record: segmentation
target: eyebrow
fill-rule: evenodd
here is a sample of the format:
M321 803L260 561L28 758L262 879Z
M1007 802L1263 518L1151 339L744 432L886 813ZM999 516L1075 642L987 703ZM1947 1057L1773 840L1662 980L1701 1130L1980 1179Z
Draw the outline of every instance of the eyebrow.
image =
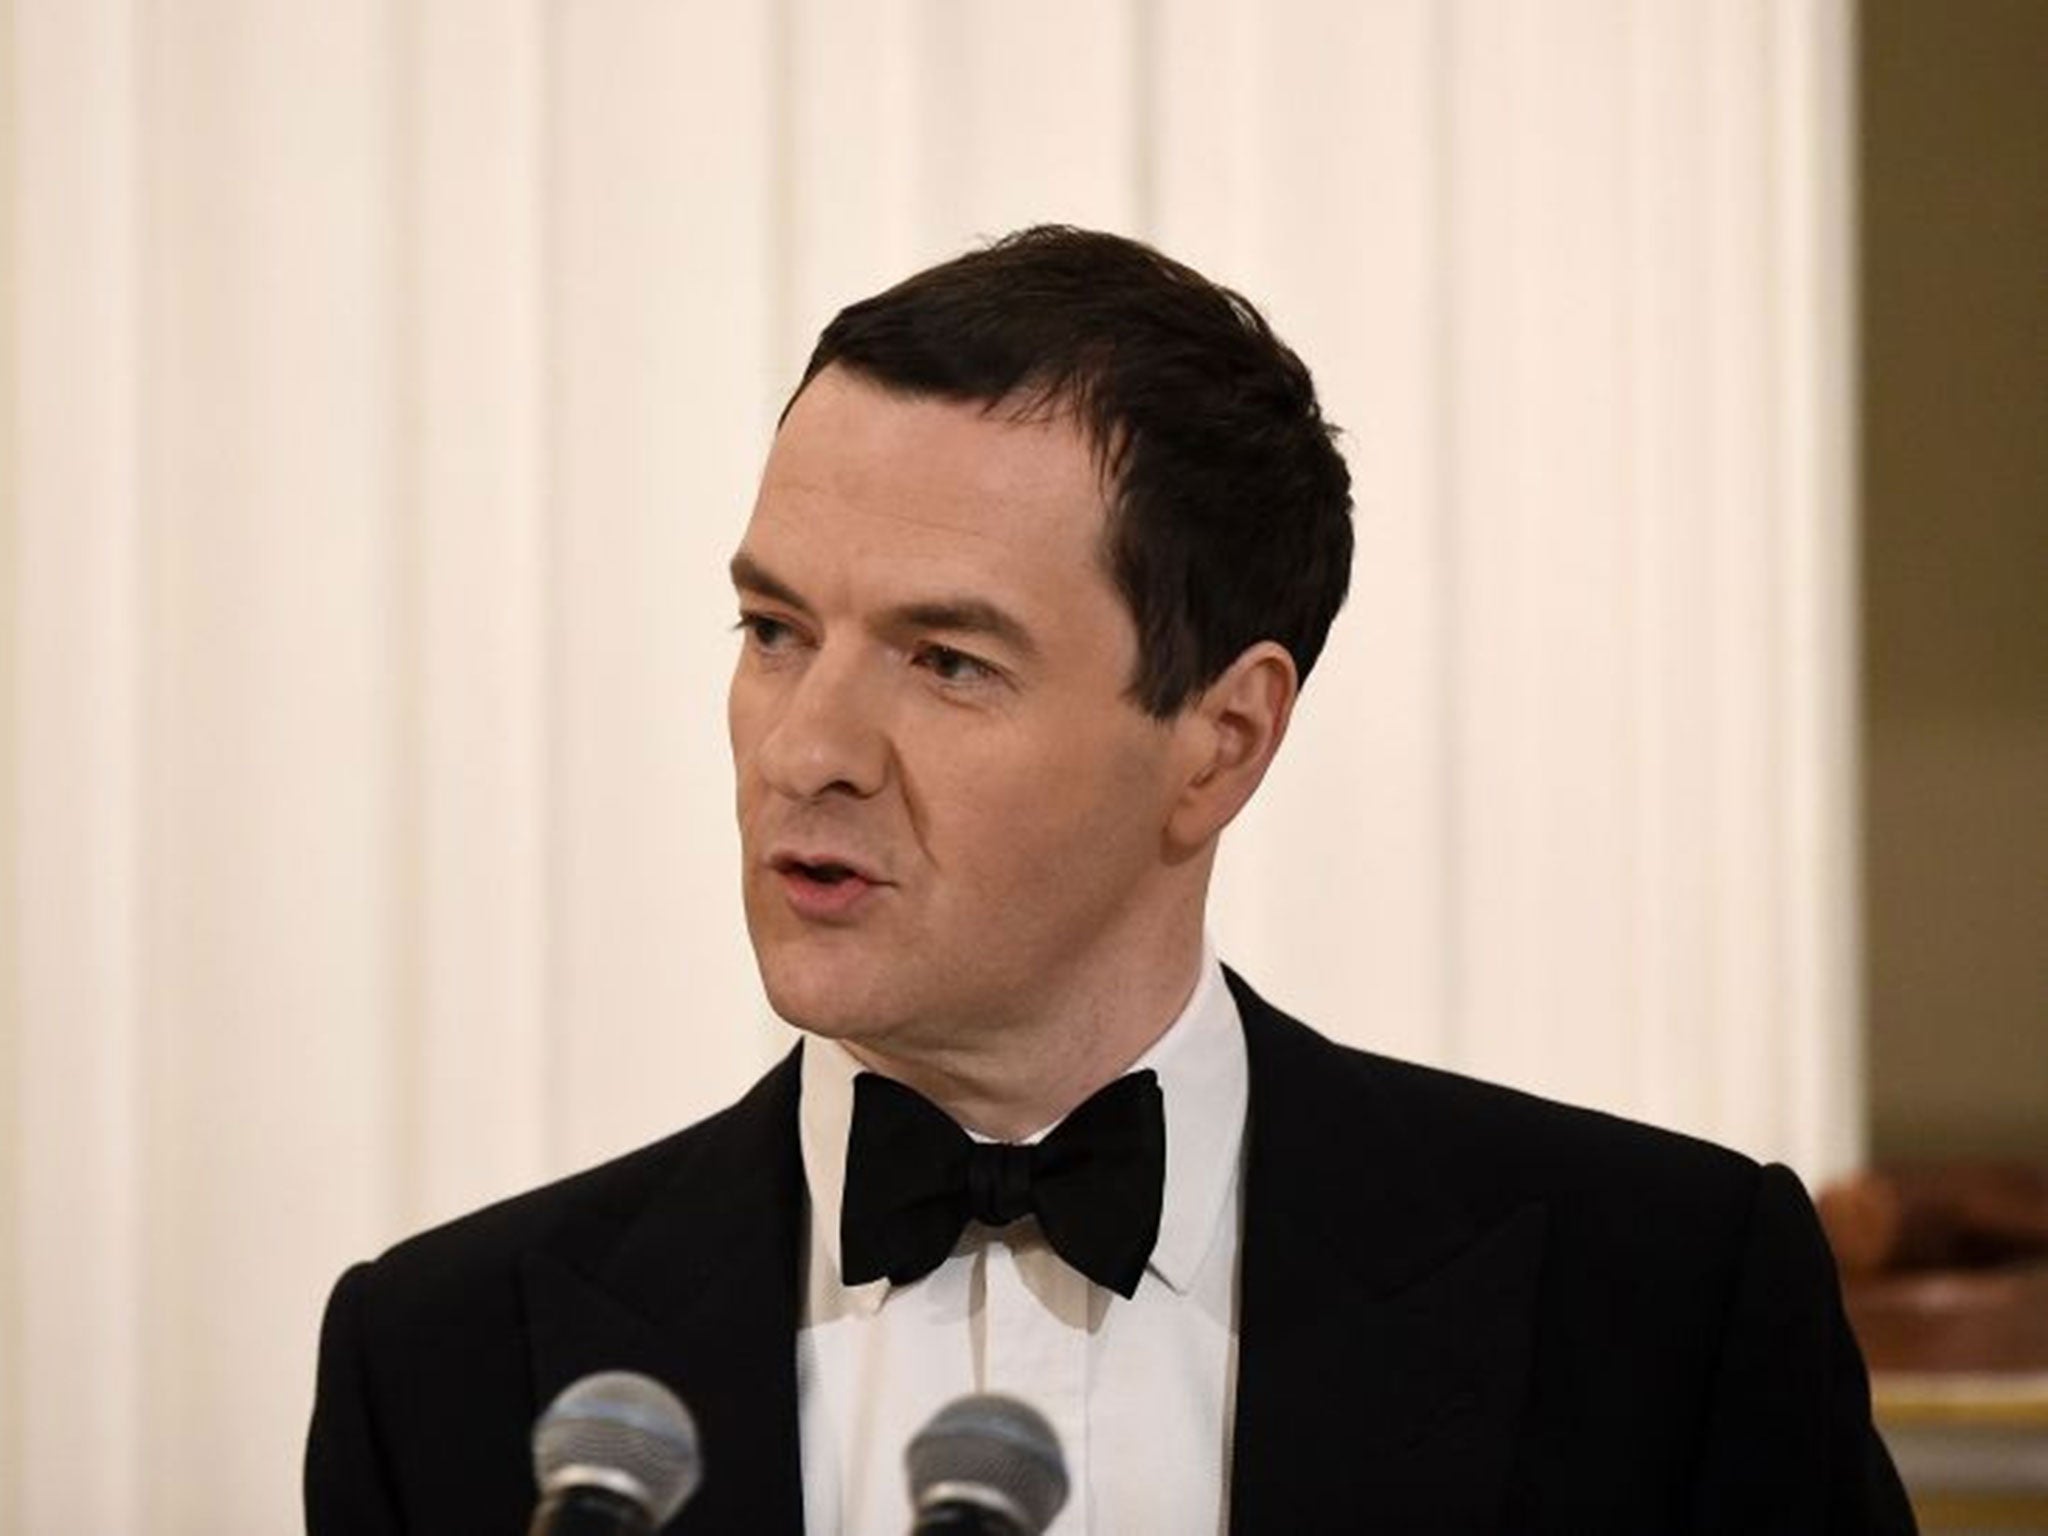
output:
M883 618L891 625L991 637L1034 661L1042 655L1040 646L1024 624L995 603L978 597L960 596L913 601L889 610ZM807 614L812 608L794 588L743 550L733 557L729 567L735 589L778 601Z
M743 549L732 557L729 568L732 582L736 590L757 594L809 613L809 606L795 589L769 571Z
M994 604L982 599L962 597L910 603L890 611L889 618L908 627L972 635L984 635L999 641L1026 658L1037 659L1041 649L1023 624Z

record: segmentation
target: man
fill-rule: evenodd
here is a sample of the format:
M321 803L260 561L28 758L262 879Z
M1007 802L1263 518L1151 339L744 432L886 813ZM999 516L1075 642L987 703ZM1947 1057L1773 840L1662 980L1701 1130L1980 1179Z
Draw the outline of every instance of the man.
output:
M933 269L844 312L826 330L779 430L733 570L743 639L729 699L749 928L771 1003L805 1040L737 1106L654 1147L417 1238L343 1278L329 1307L306 1475L314 1531L516 1530L532 1503L525 1435L551 1394L588 1370L632 1367L671 1383L699 1418L709 1475L677 1531L906 1531L900 1448L929 1414L962 1392L1001 1389L1036 1403L1059 1431L1076 1492L1056 1532L1910 1531L1811 1208L1791 1175L1689 1140L1334 1046L1266 1005L1205 946L1203 908L1219 835L1260 784L1345 591L1351 548L1348 478L1303 367L1245 302L1132 241L1039 228Z

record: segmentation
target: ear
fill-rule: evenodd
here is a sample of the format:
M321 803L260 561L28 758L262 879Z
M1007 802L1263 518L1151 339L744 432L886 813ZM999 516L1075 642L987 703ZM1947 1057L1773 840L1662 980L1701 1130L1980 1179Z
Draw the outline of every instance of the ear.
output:
M1246 649L1199 697L1185 707L1174 728L1184 743L1186 774L1166 827L1169 842L1181 851L1191 852L1213 840L1253 796L1285 735L1300 686L1291 655L1276 642L1261 641Z

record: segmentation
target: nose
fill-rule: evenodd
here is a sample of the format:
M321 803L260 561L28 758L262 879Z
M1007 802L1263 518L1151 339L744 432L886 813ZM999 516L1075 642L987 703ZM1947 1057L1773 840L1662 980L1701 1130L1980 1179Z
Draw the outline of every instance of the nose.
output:
M822 651L777 691L763 715L764 730L756 745L756 764L764 782L779 795L806 802L838 794L867 799L886 784L889 755L880 697L862 673L856 656Z

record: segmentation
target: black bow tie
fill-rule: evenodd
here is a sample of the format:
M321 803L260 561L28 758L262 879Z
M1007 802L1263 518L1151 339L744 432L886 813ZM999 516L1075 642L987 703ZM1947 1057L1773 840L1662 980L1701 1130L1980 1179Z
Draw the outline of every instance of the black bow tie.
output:
M889 1079L867 1072L857 1076L840 1225L844 1282L857 1285L885 1276L898 1285L920 1279L945 1261L969 1219L997 1227L1034 1214L1051 1246L1073 1269L1128 1298L1133 1295L1158 1235L1165 1157L1163 1101L1155 1072L1147 1070L1121 1077L1086 1100L1037 1145L977 1144L928 1099Z

